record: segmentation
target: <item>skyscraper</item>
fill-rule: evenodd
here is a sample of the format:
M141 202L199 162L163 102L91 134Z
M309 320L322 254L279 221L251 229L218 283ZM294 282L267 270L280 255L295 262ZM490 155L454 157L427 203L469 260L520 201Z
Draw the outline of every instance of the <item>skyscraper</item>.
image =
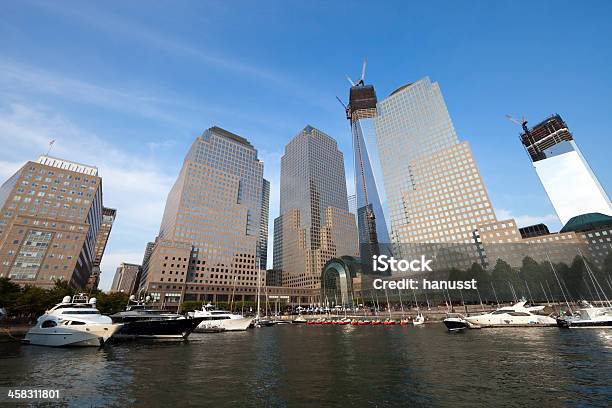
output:
M40 156L36 162L28 162L4 183L0 188L0 277L7 277L19 284L27 284L51 288L56 280L66 280L73 288L84 288L94 267L96 242L102 219L102 187L97 168L48 156Z
M405 85L392 92L386 99L378 102L375 129L390 216L392 242L403 244L418 243L453 243L466 244L466 264L478 259L477 251L471 246L475 242L473 234L478 225L494 222L496 218L483 182L468 143L458 139L438 84L425 78L416 82Z
M103 207L102 214L102 221L96 238L95 255L92 272L88 280L87 287L90 289L97 289L99 283L101 270L100 267L102 259L110 234L116 215L116 209Z
M348 206L349 212L350 212L355 215L357 214L357 199L355 194L352 194L348 196Z
M323 265L332 257L344 255L357 255L357 234L354 216L348 212L348 207L343 156L338 149L336 141L324 133L311 126L307 126L285 146L285 152L281 159L280 215L274 222L274 269L282 271L283 286L300 287L317 287L320 282L320 276Z
M127 263L121 263L119 267L117 268L110 291L111 292L122 292L127 294L131 294L135 292L137 288L136 289L137 280L140 268L140 265Z
M523 123L524 131L521 135L521 141L527 151L535 169L562 224L566 224L572 217L589 213L600 213L612 215L612 205L608 196L583 156L566 124L558 114L550 117L539 123L530 129Z
M346 109L346 114L351 126L353 144L356 205L357 209L355 214L357 218L359 238L359 251L365 267L370 264L364 260L380 252L379 244L389 242L389 236L384 215L363 132L362 122L376 117L377 96L374 87L364 83L365 69L365 61L361 79L356 85L351 82L349 97L349 103Z
M260 232L258 244L258 250L260 262L260 268L266 271L267 267L268 234L269 216L270 185L269 180L263 179L261 206L261 219Z
M227 300L230 295L248 296L252 299L257 285L257 256L260 237L263 188L263 163L258 159L256 150L246 139L218 127L211 127L194 141L186 156L178 178L168 195L159 233L147 264L143 266L141 285L153 298L166 304L177 303L183 300L207 299ZM259 278L265 281L265 272Z

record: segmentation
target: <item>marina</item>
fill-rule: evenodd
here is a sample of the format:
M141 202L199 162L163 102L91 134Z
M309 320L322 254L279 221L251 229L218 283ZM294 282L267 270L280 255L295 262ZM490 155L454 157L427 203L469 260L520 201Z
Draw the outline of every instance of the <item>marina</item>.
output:
M557 327L472 330L450 335L441 323L431 323L419 328L404 326L362 328L350 325L334 326L278 325L245 331L209 334L193 333L186 342L123 342L98 349L86 348L75 349L31 347L12 342L0 347L0 387L13 387L34 384L38 387L58 389L66 406L127 406L137 402L141 406L161 406L179 403L183 406L345 406L348 397L354 406L421 406L454 407L490 406L519 407L537 404L543 407L576 406L607 406L612 397L612 390L607 373L612 362L612 332L608 330L562 330Z

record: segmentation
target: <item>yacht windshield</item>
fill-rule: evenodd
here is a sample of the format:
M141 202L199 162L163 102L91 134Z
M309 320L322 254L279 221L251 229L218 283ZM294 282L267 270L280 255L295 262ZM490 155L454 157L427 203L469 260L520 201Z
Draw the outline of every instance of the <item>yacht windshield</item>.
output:
M495 311L491 314L496 315L501 314L512 313L515 311L513 310L499 310Z
M100 314L98 310L94 309L90 310L75 310L69 311L71 310L63 311L62 314Z

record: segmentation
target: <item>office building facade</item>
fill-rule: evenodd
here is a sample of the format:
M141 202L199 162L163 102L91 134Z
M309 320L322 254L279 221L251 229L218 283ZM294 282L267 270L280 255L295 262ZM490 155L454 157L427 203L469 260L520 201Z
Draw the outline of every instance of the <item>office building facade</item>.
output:
M260 231L258 245L259 267L265 271L267 268L268 245L269 219L270 188L270 181L263 179L261 205L261 216Z
M281 159L280 216L274 220L274 269L282 271L283 286L312 288L320 286L320 277L324 263L335 256L348 255L358 255L357 234L354 216L348 210L343 154L338 149L336 140L311 126L307 126L286 145L284 154Z
M458 244L462 255L455 258L449 266L468 266L473 262L481 262L481 255L473 233L478 226L497 221L481 176L477 167L469 143L459 140L446 106L439 85L428 78L424 78L416 82L400 87L383 100L378 102L375 129L390 218L392 242L403 248L410 248L412 244L432 243L445 245Z
M102 212L102 221L96 238L95 253L95 259L94 259L92 272L88 280L87 287L89 289L97 289L99 284L101 271L100 267L113 224L116 217L116 209L103 207Z
M129 295L137 291L137 286L139 273L141 265L126 263L121 263L119 267L117 268L110 291L111 292L120 292L125 293Z
M56 280L65 280L74 288L84 288L90 278L96 257L96 242L102 222L102 181L98 174L98 168L48 156L40 156L36 162L28 162L0 187L0 276L9 278L17 283L51 288Z
M258 278L265 283L265 270L261 273L257 269L262 220L263 163L258 159L256 150L246 139L218 127L211 127L194 141L186 156L178 178L168 195L159 233L147 263L143 268L141 285L155 300L167 305L177 303L183 300L209 299L213 295L217 300L228 299L230 295L254 297Z

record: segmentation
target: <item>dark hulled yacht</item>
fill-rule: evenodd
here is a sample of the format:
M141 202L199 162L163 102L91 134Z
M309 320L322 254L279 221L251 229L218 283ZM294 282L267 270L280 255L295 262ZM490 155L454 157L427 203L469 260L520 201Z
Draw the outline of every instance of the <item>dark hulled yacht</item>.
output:
M132 296L125 311L116 313L110 316L115 323L123 323L123 327L115 334L114 338L119 339L171 339L181 340L186 339L197 327L202 322L203 318L193 318L184 316L173 312L147 307L145 301L136 301Z

